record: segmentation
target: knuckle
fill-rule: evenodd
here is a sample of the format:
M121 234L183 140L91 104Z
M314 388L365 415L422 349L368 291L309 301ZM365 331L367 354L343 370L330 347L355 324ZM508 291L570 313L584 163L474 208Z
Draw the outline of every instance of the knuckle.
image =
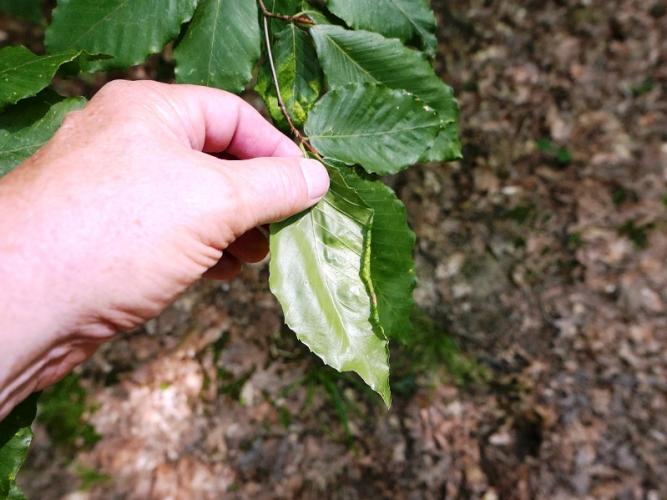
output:
M147 95L148 83L141 81L114 80L106 84L94 97L87 109L90 119L104 127L122 125L122 133L127 137L143 137L151 131L148 122L151 117L150 106L150 100Z
M77 125L81 120L85 112L82 110L75 110L67 113L64 118L62 124L61 128L66 130L67 129Z
M150 81L132 81L131 80L114 80L104 85L96 95L94 101L102 102L107 105L123 108L130 104L135 106L144 102L149 101L152 94L156 93L162 84Z
M119 80L114 80L107 83L100 89L96 96L98 99L113 98L117 97L119 93L125 93L132 82L125 80Z

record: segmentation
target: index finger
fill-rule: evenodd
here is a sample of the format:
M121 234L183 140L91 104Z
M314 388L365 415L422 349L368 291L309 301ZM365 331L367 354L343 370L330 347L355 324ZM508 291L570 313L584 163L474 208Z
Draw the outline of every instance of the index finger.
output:
M262 157L302 157L303 153L295 143L271 124L256 110L249 104L238 96L224 91L206 87L190 85L165 85L165 90L172 105L179 115L193 148L208 153L219 153L226 152L241 160Z

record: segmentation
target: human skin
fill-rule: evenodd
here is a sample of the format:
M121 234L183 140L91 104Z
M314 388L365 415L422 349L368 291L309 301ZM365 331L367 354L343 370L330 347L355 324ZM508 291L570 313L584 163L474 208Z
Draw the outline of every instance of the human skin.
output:
M233 277L244 263L257 262L266 256L269 245L257 226L286 218L315 204L328 191L329 179L325 168L318 162L304 159L301 150L240 98L221 91L201 87L143 82L115 81L105 86L83 110L71 113L55 136L33 156L0 181L0 421L22 399L62 378L118 332L130 330L157 315L189 286L201 278L226 279Z

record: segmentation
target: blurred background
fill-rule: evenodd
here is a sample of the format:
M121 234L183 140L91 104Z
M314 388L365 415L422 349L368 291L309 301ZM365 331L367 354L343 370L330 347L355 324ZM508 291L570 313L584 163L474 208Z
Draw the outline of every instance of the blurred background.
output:
M19 481L30 499L175 498L333 498L337 499L552 498L607 498L656 500L667 497L667 87L667 1L655 0L433 0L440 26L437 68L459 97L465 159L457 164L418 167L393 179L419 236L417 259L420 279L413 345L392 349L394 405L390 411L354 377L336 374L312 357L283 325L279 308L268 290L266 265L250 267L234 283L200 283L159 318L104 347L89 363L43 396L33 449ZM172 78L169 48L163 54L126 73L100 75L55 84L61 93L92 95L108 78ZM43 24L0 15L0 46L21 42L37 52L42 48Z

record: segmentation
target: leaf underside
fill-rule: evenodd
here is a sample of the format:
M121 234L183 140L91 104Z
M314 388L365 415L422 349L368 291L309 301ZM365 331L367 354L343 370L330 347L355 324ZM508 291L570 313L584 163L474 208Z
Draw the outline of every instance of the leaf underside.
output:
M371 84L352 84L330 90L312 109L305 126L305 131L312 144L323 156L351 165L360 164L368 173L389 174L396 173L416 163L428 148L441 128L440 120L434 110L413 95L401 90L395 90Z
M176 77L178 82L204 85L240 93L251 80L253 67L259 58L261 50L257 3L256 0L201 0L193 18L183 39L176 48L174 55L176 62Z
M148 55L159 53L165 45L179 34L182 24L191 19L198 0L60 0L53 12L53 20L46 32L45 42L48 50L53 52L71 49L84 50L93 54L106 54L114 57L112 59L91 63L88 69L95 70L127 67L143 63Z
M332 169L332 184L330 192L315 208L271 227L271 289L282 305L286 321L297 337L326 363L340 371L355 371L373 389L380 394L386 404L390 405L389 373L387 341L377 334L370 319L372 312L371 300L364 282L361 277L363 256L367 250L367 240L372 224L373 210L367 207L338 173Z

